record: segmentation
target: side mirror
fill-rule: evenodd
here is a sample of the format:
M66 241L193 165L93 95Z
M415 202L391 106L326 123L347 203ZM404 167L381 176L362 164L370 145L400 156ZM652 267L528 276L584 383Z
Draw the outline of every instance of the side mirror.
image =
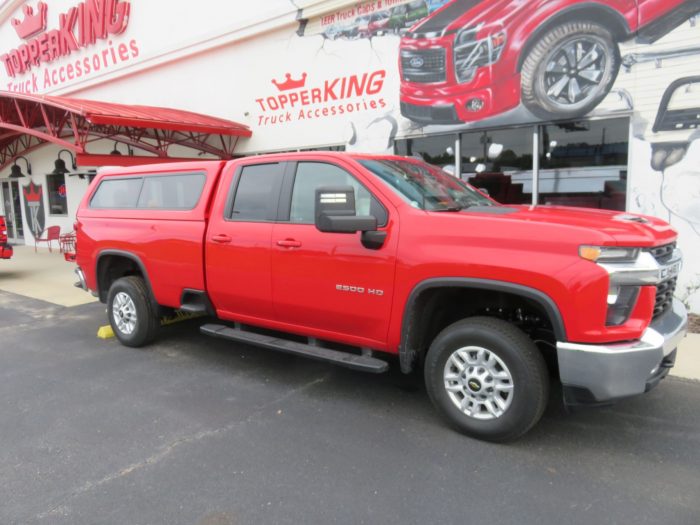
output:
M372 216L356 216L354 189L350 185L341 187L324 187L316 189L315 204L315 225L320 232L341 233L349 233L377 231L377 219Z

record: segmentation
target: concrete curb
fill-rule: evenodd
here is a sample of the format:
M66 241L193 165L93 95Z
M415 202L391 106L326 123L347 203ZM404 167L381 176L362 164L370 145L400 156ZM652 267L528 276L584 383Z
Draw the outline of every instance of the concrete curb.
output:
M671 375L696 380L700 380L700 334L694 333L687 335L679 346L675 366L671 371Z

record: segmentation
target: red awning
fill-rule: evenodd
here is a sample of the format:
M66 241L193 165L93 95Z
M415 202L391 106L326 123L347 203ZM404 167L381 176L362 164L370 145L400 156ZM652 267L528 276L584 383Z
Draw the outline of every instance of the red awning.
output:
M228 120L178 109L149 106L119 104L54 96L21 94L0 91L0 170L10 163L13 158L33 150L47 142L51 142L70 149L83 157L91 155L86 146L97 140L112 140L148 153L165 161L169 159L167 150L170 145L183 146L224 158L231 158L238 137L251 137L251 130L246 125ZM141 158L153 160L153 156L145 156Z
M114 124L140 128L151 128L184 131L195 131L234 136L251 137L251 131L247 126L228 120L178 109L149 106L119 104L63 97L30 95L21 97L31 99L39 99L56 107L80 114L93 124Z

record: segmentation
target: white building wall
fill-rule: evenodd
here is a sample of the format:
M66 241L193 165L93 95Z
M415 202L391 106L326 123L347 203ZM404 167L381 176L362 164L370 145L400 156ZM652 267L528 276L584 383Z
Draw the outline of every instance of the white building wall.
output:
M364 10L380 10L407 0L357 2L346 0L266 0L262 2L201 0L197 3L166 0L132 0L130 21L125 32L10 80L0 66L0 89L37 88L38 92L125 103L167 106L220 116L250 125L254 137L239 142L239 153L252 153L342 144L351 150L390 152L394 138L532 122L532 115L520 109L486 121L458 126L420 126L400 116L398 57L400 36L392 34L356 39L327 39L320 33L328 27L322 16L332 15L349 25ZM684 57L638 63L628 71L622 70L610 95L594 112L594 116L631 115L628 211L655 215L671 222L679 232L679 243L685 254L685 263L677 294L700 312L700 170L699 131L655 133L651 130L663 91L675 79L696 74L700 52ZM354 76L360 79L374 75L375 84L373 92L305 106L321 112L302 117L299 107L272 110L266 99L284 94L271 81L284 82L287 72L294 81L305 75L305 89L322 88L327 84ZM622 56L700 48L700 27L690 20L652 46L632 42L621 45ZM128 47L128 59L110 62L85 76L53 84L51 74L54 70L85 59L89 60L121 45ZM0 54L21 44L10 25L10 19L21 15L22 0L0 3ZM67 180L69 217L47 217L47 224L57 224L69 232L78 203L87 182L71 176ZM652 168L652 150L667 142L683 143L686 153L679 162L661 171ZM31 154L35 182L46 186L44 173L52 170L58 148L48 146ZM49 1L48 28L57 27L59 14L80 3L75 0ZM102 152L109 152L112 143L99 146ZM309 20L305 26L297 21L300 16ZM686 94L699 99L698 89Z

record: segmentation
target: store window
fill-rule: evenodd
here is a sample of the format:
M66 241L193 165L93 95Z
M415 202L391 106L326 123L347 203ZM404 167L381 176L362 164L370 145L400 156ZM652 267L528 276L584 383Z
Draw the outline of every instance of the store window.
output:
M575 121L541 126L539 136L540 168L539 201L544 204L578 206L618 210L625 210L627 183L629 120L625 118L612 119L588 121Z
M420 158L431 164L445 168L446 167L453 170L455 162L454 150L456 137L454 134L399 140L395 141L395 150L397 155Z
M505 129L468 132L460 134L461 169L460 178L485 191L497 201L506 204L528 204L533 202L533 135L537 128L539 167L538 202L542 204L563 205L618 210L624 210L626 205L629 123L629 118L614 118L605 120L577 121ZM396 141L396 154L407 156L418 156L431 163L454 173L454 135L437 136Z
M532 202L533 127L465 133L461 135L461 155L462 159L461 178L477 188L484 190L495 200L502 203L523 204Z
M49 207L49 215L67 215L68 211L66 191L66 183L65 174L50 174L46 176L47 178L48 199Z

